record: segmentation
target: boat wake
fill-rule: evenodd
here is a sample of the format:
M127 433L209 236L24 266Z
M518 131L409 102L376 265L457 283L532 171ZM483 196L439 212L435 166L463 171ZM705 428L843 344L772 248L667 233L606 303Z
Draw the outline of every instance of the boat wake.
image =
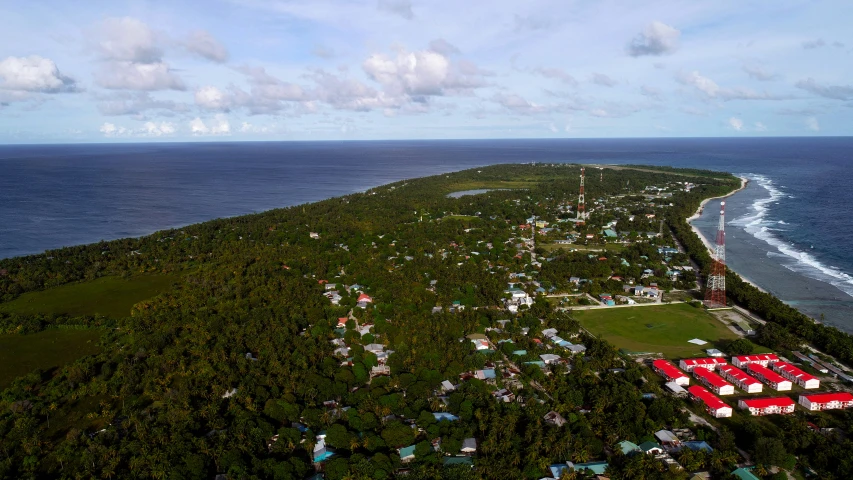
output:
M744 231L775 248L780 254L781 264L786 268L794 272L805 275L811 278L831 284L853 298L853 276L835 267L823 264L812 254L799 249L792 243L780 239L775 232L781 232L785 230L778 227L788 225L785 221L768 219L770 205L779 204L780 200L791 197L781 190L766 176L747 173L746 177L753 181L768 192L769 197L757 199L752 205L749 213L729 222L730 225L741 227Z

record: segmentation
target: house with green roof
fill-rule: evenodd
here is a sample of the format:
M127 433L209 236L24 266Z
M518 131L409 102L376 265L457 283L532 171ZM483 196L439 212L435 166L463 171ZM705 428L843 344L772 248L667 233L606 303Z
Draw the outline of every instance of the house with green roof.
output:
M626 440L618 443L620 449L624 455L629 455L641 452L641 450L638 445L637 445L632 442Z
M401 462L405 463L415 459L415 445L410 445L412 446L404 447L399 449L400 458Z
M760 478L755 475L747 468L739 468L730 473L742 480L760 480Z

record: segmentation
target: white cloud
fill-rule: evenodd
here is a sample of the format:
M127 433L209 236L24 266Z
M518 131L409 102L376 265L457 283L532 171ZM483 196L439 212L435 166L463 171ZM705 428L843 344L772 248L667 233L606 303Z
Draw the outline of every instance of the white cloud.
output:
M571 74L560 68L536 67L533 72L547 78L555 79L572 86L577 86L578 82Z
M141 127L137 129L127 128L122 126L118 126L109 122L105 122L99 129L100 133L107 137L151 137L170 136L177 132L174 123L164 122L157 123L150 121L144 123Z
M648 97L659 101L662 100L661 93L660 89L650 86L646 85L642 85L640 89L641 94Z
M806 127L810 130L815 132L820 131L820 127L818 119L815 117L810 117L806 119Z
M382 11L396 15L408 20L412 20L414 17L414 13L412 9L412 4L410 0L377 0L377 8Z
M756 131L762 132L767 131L767 127L761 122L755 122L755 127Z
M168 100L159 100L151 97L150 93L146 92L117 92L113 94L104 96L98 96L98 109L102 114L110 116L129 115L140 115L150 110L158 110L161 115L165 113L179 113L186 112L189 108L187 104Z
M449 56L453 54L457 54L461 52L458 48L442 38L437 39L433 40L429 43L429 49L434 52L438 53L445 56Z
M802 47L806 49L814 49L822 47L826 45L826 43L823 39L817 38L819 39L815 39L802 42Z
M544 106L528 101L519 95L510 93L497 93L492 99L505 108L515 113L528 115L533 114L545 113L548 109Z
M658 21L655 21L645 27L644 31L636 36L627 47L628 55L635 57L647 55L658 56L666 54L671 54L677 50L681 33L678 29Z
M224 114L217 114L212 119L208 119L207 122L198 117L197 117L189 122L190 132L194 135L230 135L231 131L230 123Z
M329 59L334 58L336 54L334 50L330 48L326 47L322 45L315 45L311 52L314 55L320 58Z
M154 122L149 121L144 124L142 130L146 136L161 136L174 134L176 130L174 124L167 122L163 122L158 124Z
M710 78L702 76L698 71L693 71L689 73L682 73L676 78L680 83L693 87L708 98L726 101L735 100L780 100L788 97L773 95L766 92L759 92L743 87L723 88Z
M600 86L613 87L618 84L618 81L604 74L598 73L593 73L591 76L591 82Z
M203 30L199 30L191 33L184 44L185 48L190 52L214 62L221 63L227 61L229 55L227 49L208 32Z
M99 85L108 89L120 89L146 91L167 90L186 90L183 82L171 69L167 63L138 63L126 61L108 63L96 76L96 80Z
M744 126L744 124L743 120L735 117L731 117L728 121L730 127L736 131L742 131Z
M56 93L63 92L74 92L77 88L76 82L71 78L62 74L52 60L35 55L27 57L8 57L0 62L0 89L13 90L28 92Z
M108 60L127 62L156 63L161 60L163 53L159 46L160 40L158 35L144 23L137 19L129 17L121 18L108 18L103 21L100 30L101 41L97 45L102 57Z
M826 98L840 100L848 100L853 99L853 86L847 85L822 85L812 78L798 81L795 85L796 87Z
M763 81L769 81L778 79L780 75L772 73L768 71L760 65L752 64L747 64L743 66L743 70L752 78L756 80Z
M212 110L218 110L227 111L231 106L231 99L225 92L214 86L204 86L196 90L194 97L195 103L203 109Z

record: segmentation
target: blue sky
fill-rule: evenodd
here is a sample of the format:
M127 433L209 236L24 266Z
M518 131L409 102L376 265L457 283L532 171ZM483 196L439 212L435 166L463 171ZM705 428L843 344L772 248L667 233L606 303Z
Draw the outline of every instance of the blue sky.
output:
M306 0L108 1L0 2L0 143L459 138L853 135L853 2L802 0L753 1L467 0Z

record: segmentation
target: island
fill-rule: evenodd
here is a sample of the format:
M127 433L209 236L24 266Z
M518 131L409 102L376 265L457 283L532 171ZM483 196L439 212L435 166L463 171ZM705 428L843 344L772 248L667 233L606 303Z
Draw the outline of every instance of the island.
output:
M0 478L313 479L660 479L853 478L851 452L853 337L809 318L728 270L725 308L705 308L703 288L713 258L687 221L707 198L727 195L743 186L740 178L721 172L660 167L530 163L491 166L393 183L342 197L240 217L220 219L145 236L71 247L0 261Z

